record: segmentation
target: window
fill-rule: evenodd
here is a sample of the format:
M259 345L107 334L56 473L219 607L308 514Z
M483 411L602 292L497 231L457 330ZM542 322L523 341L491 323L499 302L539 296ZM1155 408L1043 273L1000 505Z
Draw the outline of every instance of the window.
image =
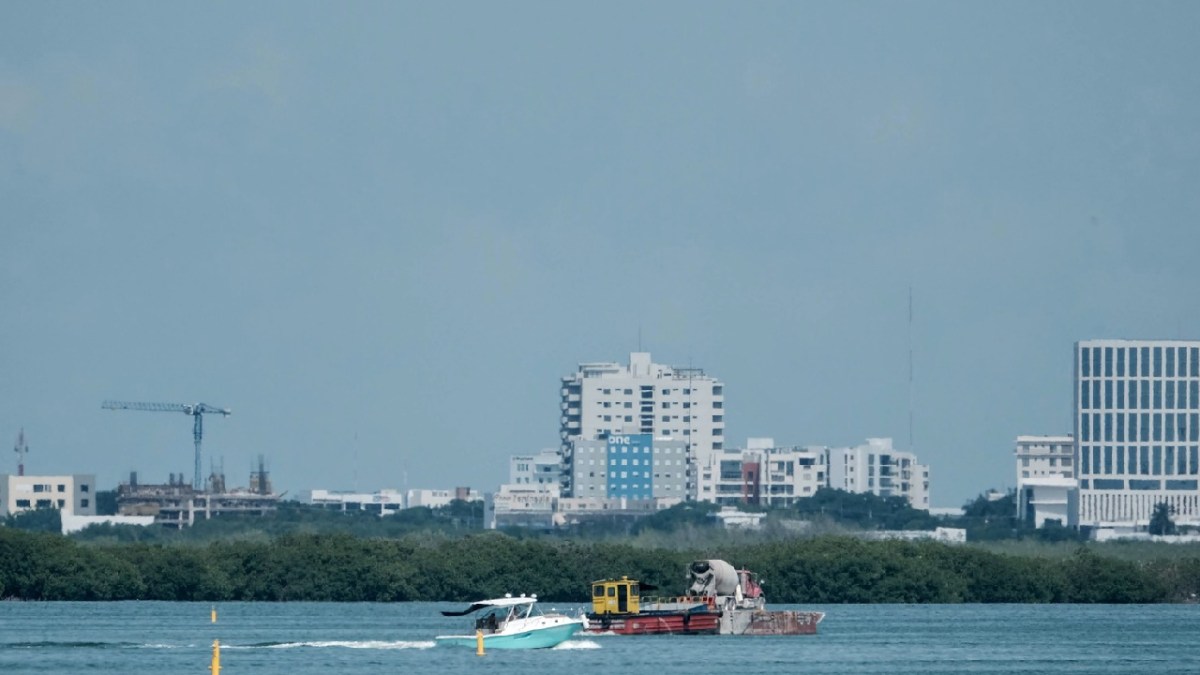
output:
M15 503L17 508L30 508L30 500L26 499L18 499Z
M57 487L57 491L61 493L65 492L65 484L58 484Z

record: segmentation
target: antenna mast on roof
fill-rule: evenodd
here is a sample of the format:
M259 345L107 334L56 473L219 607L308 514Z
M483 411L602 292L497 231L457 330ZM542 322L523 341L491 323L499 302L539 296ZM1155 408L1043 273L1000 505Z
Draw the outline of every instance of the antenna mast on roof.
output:
M14 450L18 455L18 476L24 476L24 463L25 457L28 451L28 447L25 441L23 429L21 427Z
M913 351L912 334L913 312L913 293L911 283L909 289L908 318L908 340L909 344L908 357L908 391L909 435L908 452L915 452L913 441L913 406L914 402L913 389Z

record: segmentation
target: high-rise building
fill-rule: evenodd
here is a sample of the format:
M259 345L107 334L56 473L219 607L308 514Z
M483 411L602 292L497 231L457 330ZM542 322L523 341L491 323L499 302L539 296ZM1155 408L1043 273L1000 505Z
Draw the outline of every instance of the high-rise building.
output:
M576 373L562 378L561 403L560 450L563 462L563 495L570 497L576 496L572 486L575 473L573 445L576 441L606 440L611 436L649 435L653 438L679 440L685 444L688 462L688 498L695 498L694 466L707 463L712 455L723 448L724 430L724 395L722 382L705 374L701 368L667 366L653 363L648 352L631 353L628 365L613 363L580 363Z
M1171 340L1086 340L1075 343L1074 394L1075 457L1079 481L1079 526L1106 529L1145 529L1157 504L1167 503L1177 524L1200 525L1200 342Z

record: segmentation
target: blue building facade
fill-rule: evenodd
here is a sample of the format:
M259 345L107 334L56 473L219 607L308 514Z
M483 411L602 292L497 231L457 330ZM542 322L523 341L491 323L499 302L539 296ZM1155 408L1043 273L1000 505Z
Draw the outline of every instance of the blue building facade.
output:
M610 435L607 439L607 498L649 499L653 497L653 460L654 438L652 434L635 434L631 435Z

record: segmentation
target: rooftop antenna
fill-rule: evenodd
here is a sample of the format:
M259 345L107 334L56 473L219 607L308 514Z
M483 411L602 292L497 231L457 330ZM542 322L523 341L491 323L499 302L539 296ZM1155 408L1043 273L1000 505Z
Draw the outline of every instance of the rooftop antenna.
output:
M18 455L18 476L24 476L24 460L28 450L24 435L23 428L21 428L15 445L14 450Z
M908 452L915 452L913 436L913 407L914 403L913 388L913 347L912 334L913 312L913 292L911 283L909 287L908 310L908 398L909 435Z

